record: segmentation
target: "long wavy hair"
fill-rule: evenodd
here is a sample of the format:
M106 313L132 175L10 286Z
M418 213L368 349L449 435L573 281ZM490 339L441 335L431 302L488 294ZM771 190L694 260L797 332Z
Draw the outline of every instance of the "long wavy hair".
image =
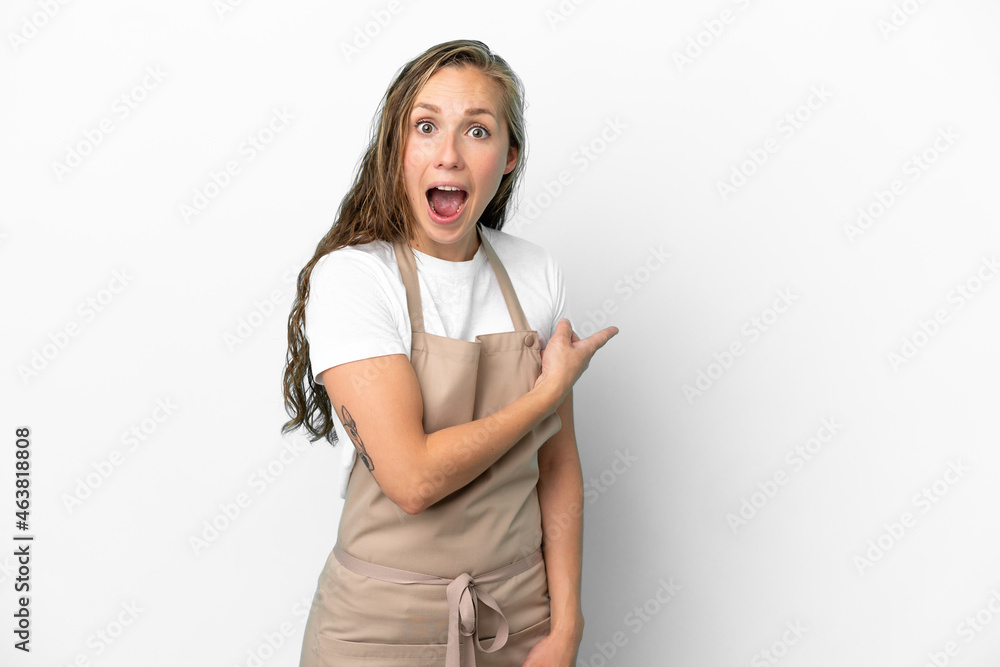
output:
M339 248L381 240L389 242L399 239L410 248L417 222L406 194L403 171L403 152L413 105L417 96L432 75L443 67L474 67L494 81L500 93L501 109L508 130L509 145L518 148L517 162L513 170L502 177L495 195L476 224L500 230L508 217L508 206L514 197L525 163L527 146L524 122L524 84L503 58L495 54L483 42L472 40L454 40L434 46L407 63L399 70L384 95L373 119L369 144L359 163L353 184L341 202L332 227L319 242L313 256L297 275L297 294L288 318L288 346L283 376L284 405L291 419L282 426L282 435L303 426L310 432L310 442L323 438L335 445L338 439L331 417L331 403L324 386L315 382L309 356L309 345L304 332L305 308L309 296L311 272L320 258Z

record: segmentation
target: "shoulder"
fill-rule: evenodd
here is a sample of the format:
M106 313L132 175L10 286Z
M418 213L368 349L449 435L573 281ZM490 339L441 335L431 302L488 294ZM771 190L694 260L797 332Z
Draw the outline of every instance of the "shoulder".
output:
M342 247L328 253L319 258L313 268L310 278L310 286L341 283L357 285L357 281L372 280L387 290L393 277L397 272L395 258L392 245L384 241L374 241L369 243Z
M506 265L513 265L523 269L533 269L537 271L551 268L554 264L553 257L547 249L536 243L503 231L485 227L481 227L482 232L487 238L501 260Z
M321 257L314 266L310 278L309 297L306 303L306 311L339 310L342 316L344 312L381 312L383 316L393 320L398 319L398 311L404 308L405 295L401 298L399 294L401 287L392 244L384 241L374 241L369 243L339 248Z

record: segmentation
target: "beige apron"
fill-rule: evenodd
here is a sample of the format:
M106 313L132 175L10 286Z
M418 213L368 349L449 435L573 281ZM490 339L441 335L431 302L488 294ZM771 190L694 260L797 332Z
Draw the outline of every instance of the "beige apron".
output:
M338 540L321 573L305 631L300 667L374 665L472 667L519 667L532 647L550 631L548 589L541 549L541 518L536 487L538 479L537 449L562 428L560 417L554 413L537 425L480 476L417 515L406 514L384 494L367 468L355 459L339 527ZM542 369L537 331L530 329L504 265L476 226L510 313L513 331L479 334L473 342L425 333L415 255L399 240L393 245L405 289L412 330L411 360L422 391L425 433L487 417L531 390Z

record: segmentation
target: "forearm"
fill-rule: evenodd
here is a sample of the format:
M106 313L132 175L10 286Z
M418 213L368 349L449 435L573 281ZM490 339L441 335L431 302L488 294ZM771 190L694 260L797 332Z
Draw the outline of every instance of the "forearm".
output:
M466 485L480 475L539 423L554 413L562 396L539 385L510 404L484 418L446 428L427 435L424 440L412 486L414 496L409 505L421 511Z

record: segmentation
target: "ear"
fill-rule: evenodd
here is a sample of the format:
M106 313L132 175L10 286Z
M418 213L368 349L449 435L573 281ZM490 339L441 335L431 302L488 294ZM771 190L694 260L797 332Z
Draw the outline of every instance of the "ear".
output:
M519 153L518 148L512 145L509 148L507 156L507 161L505 166L504 175L509 174L513 170L517 163Z

